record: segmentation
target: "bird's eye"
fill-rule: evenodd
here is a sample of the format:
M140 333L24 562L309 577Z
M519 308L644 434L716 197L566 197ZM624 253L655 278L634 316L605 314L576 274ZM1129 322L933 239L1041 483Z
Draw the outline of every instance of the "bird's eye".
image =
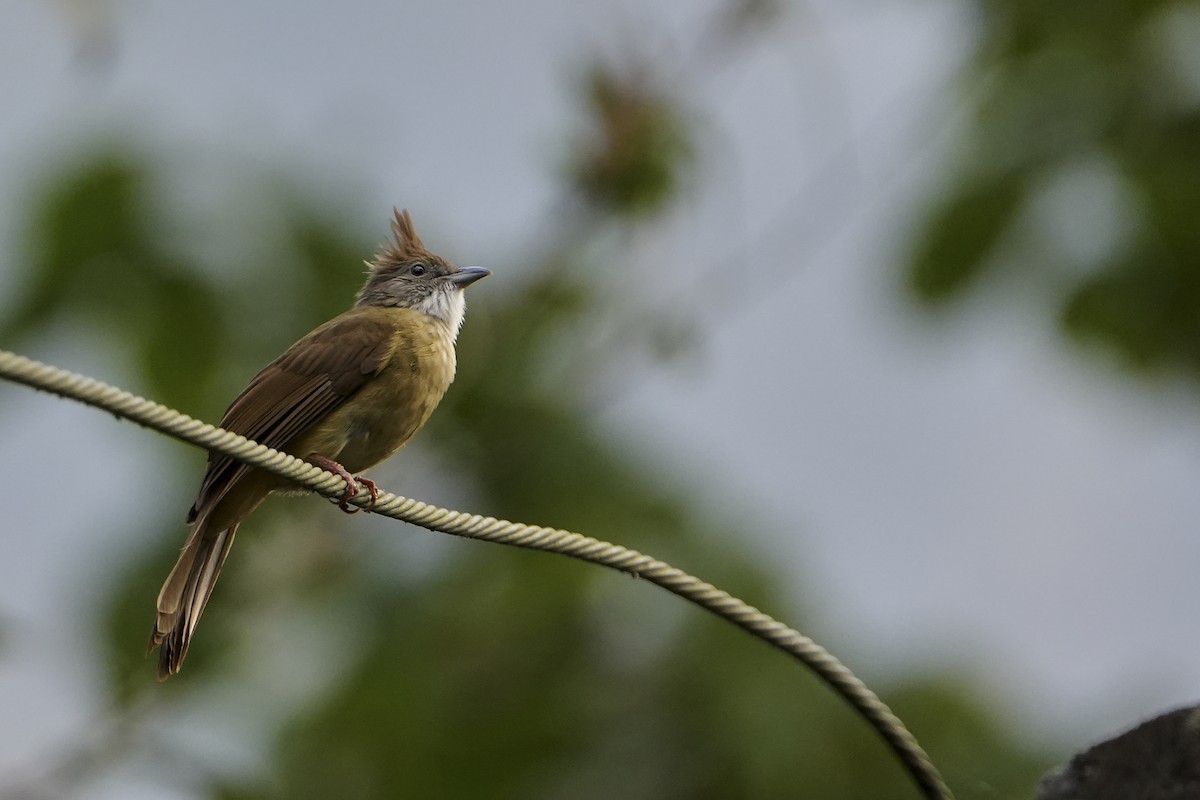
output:
M427 269L425 265L421 263L416 263L410 266L410 274L414 276L420 276L425 274Z

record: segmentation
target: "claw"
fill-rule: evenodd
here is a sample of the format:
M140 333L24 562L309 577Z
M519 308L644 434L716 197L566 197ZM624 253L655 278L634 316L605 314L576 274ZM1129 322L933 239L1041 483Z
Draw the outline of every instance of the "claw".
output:
M348 514L355 514L361 509L349 506L349 500L356 496L359 491L358 483L362 483L370 493L372 504L377 500L379 491L375 482L368 479L352 475L344 466L333 460L319 455L312 455L307 460L311 463L337 475L345 482L345 489L342 497L337 504L340 510Z
M358 483L360 483L366 488L370 495L370 501L369 505L373 505L377 502L380 492L377 483L371 479L360 476L355 476Z

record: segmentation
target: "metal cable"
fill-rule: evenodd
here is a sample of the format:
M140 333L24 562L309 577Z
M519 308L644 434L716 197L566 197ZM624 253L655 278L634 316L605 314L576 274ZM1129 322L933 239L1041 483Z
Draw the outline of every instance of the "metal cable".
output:
M468 538L563 554L645 579L713 613L800 661L849 703L891 747L924 796L930 800L953 800L953 795L932 762L899 718L861 681L833 655L806 636L714 586L643 553L571 532L453 511L383 491L369 511L431 530ZM340 498L345 487L342 478L294 457L256 443L244 437L194 419L162 405L92 379L0 349L0 377L105 410L149 428L284 477L328 497ZM368 493L362 491L348 501L362 508L369 504Z

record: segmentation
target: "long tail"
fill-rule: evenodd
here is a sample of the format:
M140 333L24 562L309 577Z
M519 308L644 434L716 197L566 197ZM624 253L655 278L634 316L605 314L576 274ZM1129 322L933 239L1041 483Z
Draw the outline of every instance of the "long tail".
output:
M197 521L175 565L159 593L157 604L157 618L150 637L149 648L160 647L157 675L160 681L179 671L187 653L191 638L234 540L237 524L223 530L211 531L206 529L207 518L202 518Z

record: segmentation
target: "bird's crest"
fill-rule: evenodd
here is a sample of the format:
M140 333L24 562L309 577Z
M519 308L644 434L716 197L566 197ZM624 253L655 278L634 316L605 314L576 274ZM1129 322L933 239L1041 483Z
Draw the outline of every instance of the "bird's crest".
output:
M393 218L390 222L393 238L377 253L371 266L374 268L406 261L435 256L424 245L415 230L411 215L407 209L402 211L393 208Z

